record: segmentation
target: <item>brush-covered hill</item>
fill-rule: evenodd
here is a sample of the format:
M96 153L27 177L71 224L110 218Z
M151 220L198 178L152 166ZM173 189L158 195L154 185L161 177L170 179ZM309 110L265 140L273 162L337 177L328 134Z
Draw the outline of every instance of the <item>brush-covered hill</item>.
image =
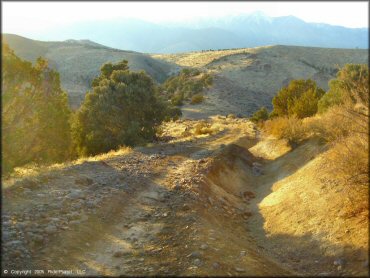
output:
M204 103L198 105L184 106L183 111L185 117L196 118L202 118L210 115L221 114L225 115L231 113L249 116L261 106L271 107L271 101L273 97L281 87L285 86L293 79L306 79L310 78L316 81L321 88L327 89L329 80L335 77L338 69L347 63L368 63L368 51L356 49L341 49L276 45L272 46L214 51L204 51L175 54L160 54L152 55L153 58L162 59L180 66L198 68L214 75L214 83L212 87L206 94L206 99Z
M78 107L84 97L85 92L89 89L92 79L99 74L100 67L105 63L110 62L117 62L124 59L128 61L130 69L135 71L144 70L154 79L159 82L163 81L173 72L177 72L177 66L162 60L158 60L141 53L130 51L126 51L110 48L93 42L88 40L68 40L60 42L52 42L38 41L11 34L4 34L3 39L15 52L15 54L22 58L33 62L40 56L47 58L51 67L57 70L60 74L63 89L67 91L70 99L70 103L73 108Z
M287 85L291 79L311 78L317 82L320 87L327 89L328 81L335 77L338 68L347 63L368 63L368 50L354 49L343 49L289 46L282 45L212 51L203 51L174 54L146 54L115 49L87 40L68 40L61 42L52 42L38 41L11 34L4 34L3 38L19 57L33 62L40 56L47 58L51 67L55 68L60 73L62 86L68 93L72 107L77 108L80 104L94 77L98 75L101 65L108 62L116 62L123 59L128 60L130 68L134 70L144 70L158 82L163 81L183 67L199 68L214 76L214 84L206 94L205 102L197 105L187 105L183 107L184 117L201 118L211 115L233 113L249 116L261 106L271 107L271 99L281 87Z

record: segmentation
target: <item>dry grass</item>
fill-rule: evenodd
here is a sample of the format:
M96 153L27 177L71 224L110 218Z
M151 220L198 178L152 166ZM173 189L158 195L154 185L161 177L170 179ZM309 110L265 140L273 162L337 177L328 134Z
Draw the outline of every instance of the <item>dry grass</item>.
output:
M80 158L75 161L74 164L80 164L87 161L89 162L92 161L99 161L104 160L117 156L125 155L131 152L132 152L132 148L124 146L122 146L117 150L112 150L107 153L100 154L100 155L85 157Z
M334 169L338 172L344 174L346 181L349 185L359 185L364 186L368 185L368 171L369 161L368 154L369 150L368 141L366 137L358 134L354 134L336 143L331 150L331 163Z
M33 163L20 167L15 168L11 175L7 177L3 177L3 186L6 187L14 183L17 179L32 178L38 176L42 174L45 174L68 167L81 164L85 162L100 161L108 159L116 156L120 156L125 155L133 151L130 147L121 147L117 150L113 150L107 153L102 154L94 156L84 157L79 158L75 160L62 163L57 163L50 165L38 165Z
M225 56L236 54L244 53L248 52L253 53L260 49L267 48L270 46L265 47L247 48L214 51L192 52L176 54L157 54L151 55L153 58L165 60L165 61L175 63L181 66L190 67L202 67L212 62Z
M357 188L367 187L369 182L368 169L369 163L368 154L369 150L368 141L368 113L366 110L364 114L357 113L355 109L350 109L346 107L334 107L321 117L317 118L316 122L312 125L315 130L315 133L318 134L333 145L329 161L335 171L342 174L345 178L345 183L350 186L357 185Z
M195 125L193 132L194 135L204 135L213 134L219 132L219 128L217 125L213 125L210 123L203 121L202 121Z
M369 207L368 199L369 185L369 172L368 174L369 160L368 154L369 152L368 139L367 137L356 134L348 137L338 142L331 148L326 157L326 162L330 167L332 171L343 186L344 193L346 197L347 206L344 206L347 217L362 216L367 218Z
M333 107L323 114L301 120L294 118L276 118L265 122L263 127L264 131L280 139L286 139L291 143L298 143L303 140L314 136L323 139L331 147L325 157L325 162L333 173L333 177L339 181L339 187L342 187L345 192L346 197L350 203L346 208L348 214L353 216L367 211L368 207L369 173L368 174L369 160L368 155L369 151L368 138L368 112L360 113L353 108L342 106Z
M345 177L345 183L349 186L358 189L368 186L369 181L368 170L368 153L369 149L368 144L368 112L366 111L362 114L357 112L356 108L351 108L344 106L338 106L332 108L326 113L321 116L315 117L307 122L307 129L313 130L313 133L324 139L332 145L331 155L328 161L332 166L333 170Z
M263 126L263 130L268 133L280 139L287 139L290 144L295 144L300 142L303 140L308 138L308 133L302 120L294 117L289 118L287 117L279 117L266 121Z
M254 134L253 125L248 119L244 118L236 118L234 119L225 117L225 116L216 115L206 120L188 120L186 119L168 122L163 123L161 127L161 132L160 137L171 138L171 142L188 141L195 139L198 137L204 137L217 134L226 130L232 130L236 129L240 130L240 134L246 133L250 133Z
M318 136L323 139L327 142L335 142L344 138L348 136L351 129L352 122L350 118L342 116L344 112L342 107L334 107L329 109L326 113L305 119L305 124L308 130L312 131L312 133Z

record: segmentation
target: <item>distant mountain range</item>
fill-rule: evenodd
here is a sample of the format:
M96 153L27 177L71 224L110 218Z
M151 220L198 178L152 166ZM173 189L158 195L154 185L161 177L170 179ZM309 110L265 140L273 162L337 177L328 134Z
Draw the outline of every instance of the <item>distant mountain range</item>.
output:
M147 53L176 53L194 51L252 47L267 45L290 45L335 48L355 48L368 49L368 28L349 28L317 23L308 23L294 16L272 17L267 16L260 12L256 12L251 14L210 19L203 19L185 23L178 23L156 24L136 19L128 19L94 22L75 23L72 25L50 30L45 33L36 35L38 39L47 40L88 39L110 47Z

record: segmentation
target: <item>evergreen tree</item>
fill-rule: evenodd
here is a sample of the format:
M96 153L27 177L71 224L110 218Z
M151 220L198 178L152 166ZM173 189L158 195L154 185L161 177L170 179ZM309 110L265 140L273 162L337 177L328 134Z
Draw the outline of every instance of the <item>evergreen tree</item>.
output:
M369 103L369 70L367 65L363 64L346 64L337 74L337 78L330 81L329 84L329 91L320 99L319 104L319 112L325 112L329 107L345 103L348 105L357 104L363 105L364 107L368 107Z
M302 118L314 115L317 111L318 101L325 93L323 89L319 88L313 80L307 79L309 80L292 80L288 86L281 89L272 101L274 109L273 110L272 115L277 116L295 116L299 118Z
M101 67L101 75L94 80L92 91L88 92L82 105L76 114L73 124L73 136L76 148L80 155L93 155L115 149L122 145L133 146L152 140L155 136L156 128L166 116L167 111L166 106L156 98L156 88L151 78L143 72L130 72L127 65L127 61L123 61L117 64L106 64Z
M71 144L69 117L70 117L70 112L66 93L62 91L60 84L59 74L55 71L49 68L46 60L39 58L34 67L30 62L24 61L15 55L13 51L5 44L3 44L2 93L2 145L3 149L2 158L3 174L11 171L14 167L23 165L30 162L47 162L62 161L66 159L70 156L70 148Z
M251 120L253 122L257 123L261 121L265 121L269 118L269 114L267 108L263 106L252 115Z

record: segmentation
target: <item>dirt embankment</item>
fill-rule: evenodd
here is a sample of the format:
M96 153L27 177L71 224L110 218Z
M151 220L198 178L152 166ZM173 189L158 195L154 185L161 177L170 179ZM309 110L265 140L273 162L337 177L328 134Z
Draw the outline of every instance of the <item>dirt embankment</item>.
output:
M321 163L325 155L325 148L315 141L307 142L292 151L284 142L257 138L254 125L244 119L212 117L208 134L194 135L198 121L181 121L164 126L162 138L167 140L148 147L135 149L129 153L49 171L30 178L23 178L3 191L3 268L60 269L85 270L84 274L99 275L268 275L304 274L309 275L366 275L367 222L362 214L350 217L341 211L343 194L330 173Z
M266 159L263 168L264 174L254 181L259 185L256 189L256 198L250 203L253 215L249 224L254 227L256 238L275 257L279 257L282 264L301 273L311 275L368 275L368 210L353 215L354 205L348 197L348 191L338 178L338 174L334 173L327 162L328 148L317 141L311 140L292 150L274 146L274 139L265 139L251 149L253 154ZM271 159L271 151L275 151L275 157ZM281 154L276 153L280 148Z

